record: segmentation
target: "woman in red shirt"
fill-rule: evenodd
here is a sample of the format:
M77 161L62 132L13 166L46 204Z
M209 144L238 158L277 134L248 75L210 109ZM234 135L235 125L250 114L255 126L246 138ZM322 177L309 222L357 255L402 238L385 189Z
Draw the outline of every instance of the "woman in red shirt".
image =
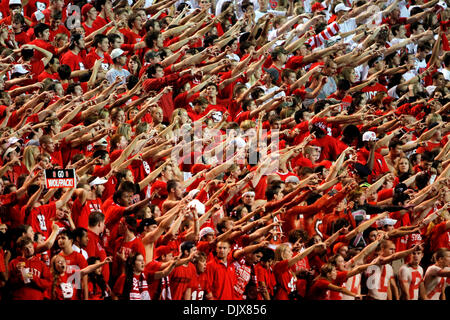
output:
M301 260L309 254L314 251L315 248L324 246L324 242L314 244L295 256L293 256L293 252L289 244L281 244L276 248L275 253L275 258L276 262L273 268L273 272L275 276L278 288L277 292L275 294L274 300L295 300L294 296L293 296L296 292L296 277L294 273L291 269L297 262Z
M340 287L331 283L336 280L337 275L337 271L335 266L331 264L327 263L321 267L320 276L315 279L315 280L310 288L308 298L310 300L330 300L330 290L340 292L352 296L356 298L361 298L361 295L353 293L344 287Z
M52 259L50 263L50 269L52 277L52 283L46 294L46 297L52 300L78 300L76 285L66 272L67 268L66 260L63 256L59 255L55 255ZM107 257L103 262L99 262L88 266L79 271L75 271L80 273L80 279L85 275L87 275L98 269L105 264L112 261L111 257Z
M145 264L144 256L140 253L133 255L129 256L126 262L126 269L117 280L114 286L114 292L118 297L114 299L131 300L151 300L147 281L147 277L144 272Z
M102 300L114 298L114 295L111 289L104 279L103 274L102 276L103 268L98 266L95 271L89 274L88 279L88 286L89 300ZM93 265L97 264L101 261L99 257L92 256L87 259L88 265Z

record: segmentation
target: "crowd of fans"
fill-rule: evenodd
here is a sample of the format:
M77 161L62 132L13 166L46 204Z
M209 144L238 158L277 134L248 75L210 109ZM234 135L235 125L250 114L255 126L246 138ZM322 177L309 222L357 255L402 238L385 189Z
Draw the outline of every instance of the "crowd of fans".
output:
M449 1L401 0L256 0L153 0L0 0L0 300L425 300L445 300L450 275L450 126L448 122L450 99ZM76 188L46 188L45 169L73 169L76 173Z

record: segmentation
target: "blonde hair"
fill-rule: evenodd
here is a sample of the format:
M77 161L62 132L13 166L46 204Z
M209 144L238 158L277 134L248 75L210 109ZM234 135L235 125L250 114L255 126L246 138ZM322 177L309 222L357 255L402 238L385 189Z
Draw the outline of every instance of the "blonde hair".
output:
M36 159L34 155L34 152L37 150L39 153L39 149L37 146L33 145L29 145L24 149L23 158L23 162L29 173L31 173L32 170L36 163Z
M275 260L277 261L281 261L286 259L286 257L285 253L290 246L287 244L279 244L275 250Z
M240 128L244 131L249 130L247 129L255 128L256 125L254 121L250 120L245 120L240 124Z
M442 116L440 114L434 113L430 113L426 118L426 125L429 126L431 124L438 122L442 122Z
M123 135L129 142L130 140L132 131L131 128L130 124L126 123L121 123L118 127L117 129L117 133Z
M186 110L187 109L179 108L178 108L174 110L171 116L170 122L173 123L175 118L178 116L181 118L182 115L186 116L187 118L188 114ZM182 123L178 122L174 124L173 130L178 129L181 127Z

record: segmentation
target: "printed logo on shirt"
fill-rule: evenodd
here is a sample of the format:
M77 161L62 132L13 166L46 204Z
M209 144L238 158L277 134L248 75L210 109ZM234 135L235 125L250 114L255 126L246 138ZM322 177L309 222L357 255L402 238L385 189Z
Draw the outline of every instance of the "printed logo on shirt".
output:
M44 11L46 8L46 4L42 2L36 2L36 5L37 11Z
M63 295L64 299L71 299L73 296L73 288L71 283L61 283L60 285Z

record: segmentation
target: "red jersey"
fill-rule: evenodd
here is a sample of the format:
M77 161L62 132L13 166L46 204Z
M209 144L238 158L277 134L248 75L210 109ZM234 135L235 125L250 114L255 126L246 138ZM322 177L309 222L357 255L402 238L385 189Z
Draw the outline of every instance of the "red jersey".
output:
M207 274L208 273L204 272L200 275L196 273L193 277L192 277L190 282L188 288L191 288L191 300L204 300L206 293L210 292L212 290L209 288Z
M71 69L71 71L81 70L85 70L85 62L83 58L78 54L79 55L74 54L71 50L69 50L63 54L60 60L61 65L63 64L67 64Z
M88 266L87 262L82 254L74 251L70 255L66 255L62 252L58 253L66 260L67 267L66 270L66 274L68 278L66 282L71 284L74 291L73 300L76 300L82 298L78 296L78 290L81 290L81 276L80 271Z
M92 230L88 230L88 243L86 247L86 251L89 257L95 256L100 258L101 262L102 261L107 257L106 252L103 246L103 244L99 236L91 231ZM103 274L105 281L109 281L109 266L110 265L106 264L103 267Z
M296 282L297 280L295 275L290 269L288 264L288 260L283 260L276 263L273 268L273 272L275 276L276 281L278 285L278 289L275 295L274 300L289 300L289 294L295 291L296 287Z
M143 272L138 275L133 274L133 278L131 287L129 292L127 296L123 297L123 299L128 300L151 300L150 294L148 288L147 278L146 274ZM119 296L122 296L124 293L124 284L125 286L126 275L122 274L115 283L113 291Z
M345 284L347 280L348 271L339 271L338 270L336 279L333 282L334 285L341 287L345 287ZM342 300L342 295L340 292L336 291L330 290L329 300Z
M72 218L74 223L76 227L80 227L88 229L88 221L90 213L95 212L102 212L101 208L102 204L102 200L99 198L91 200L86 200L83 206L78 197L73 203L72 208Z
M11 290L12 300L43 300L45 291L51 286L51 276L49 268L38 257L34 256L28 259L22 257L18 257L9 262L9 281ZM22 266L24 272L31 273L33 274L33 278L25 282L21 272L17 266Z
M53 300L78 300L77 295L77 290L71 280L69 275L66 273L64 274L59 276L58 280L56 281L55 294L53 298ZM52 287L50 287L47 291L47 297L50 298L52 297Z
M258 288L259 286L259 282L260 282L264 283L267 289L270 296L271 297L273 297L274 293L274 289L277 283L274 275L271 268L267 269L263 267L259 262L256 266L255 264L255 270L256 276L258 283ZM258 293L258 300L264 300L264 299L263 295L259 292Z
M35 232L39 232L43 235L46 240L50 234L51 230L51 218L55 217L56 213L56 202L50 202L49 204L43 205L32 209L28 218L27 224L31 225Z
M330 293L328 287L331 284L329 280L325 279L317 279L312 285L309 291L309 299L312 300L330 300Z

